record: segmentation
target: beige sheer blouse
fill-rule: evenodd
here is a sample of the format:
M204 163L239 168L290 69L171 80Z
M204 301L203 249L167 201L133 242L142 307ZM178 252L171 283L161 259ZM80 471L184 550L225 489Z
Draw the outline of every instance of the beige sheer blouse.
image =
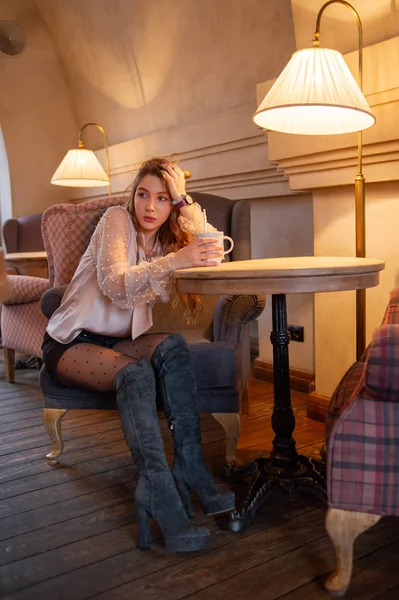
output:
M49 320L47 331L51 337L62 343L70 343L83 329L96 333L111 336L137 338L152 326L152 307L157 302L168 302L172 286L172 270L171 259L174 253L163 256L159 241L155 247L151 262L146 260L144 250L137 244L137 234L130 215L124 206L113 206L106 211L96 227L88 247L81 259L77 269L63 297L62 303ZM195 203L191 220L179 215L179 224L182 230L193 234L198 231L203 231L203 219L201 207ZM209 230L216 229L209 224Z

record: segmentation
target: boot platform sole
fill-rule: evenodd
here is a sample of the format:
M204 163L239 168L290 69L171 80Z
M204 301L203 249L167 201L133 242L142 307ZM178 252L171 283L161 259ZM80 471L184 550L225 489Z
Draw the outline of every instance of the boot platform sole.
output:
M164 538L165 544L167 551L172 552L178 553L199 551L205 549L208 541L209 536L204 536L200 538L196 537Z
M215 502L209 501L206 506L203 502L204 512L206 516L209 516L224 513L229 511L233 511L235 508L235 497L233 494L232 497L226 497L222 503L220 498L213 500Z

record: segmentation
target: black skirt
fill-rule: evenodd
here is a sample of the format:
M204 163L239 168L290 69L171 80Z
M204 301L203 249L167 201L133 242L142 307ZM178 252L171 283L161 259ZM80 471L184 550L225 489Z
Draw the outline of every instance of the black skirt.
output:
M56 376L58 363L64 353L73 346L80 343L88 343L93 344L107 348L111 348L123 338L113 337L94 333L84 330L68 343L61 343L53 339L46 331L42 345L43 357L43 361L48 371L55 380L57 380L57 376Z

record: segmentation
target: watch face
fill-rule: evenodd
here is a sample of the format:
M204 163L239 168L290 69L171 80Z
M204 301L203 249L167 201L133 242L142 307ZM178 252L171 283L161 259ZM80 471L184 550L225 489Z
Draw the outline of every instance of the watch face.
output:
M193 198L189 195L188 194L185 196L185 200L188 205L193 204Z

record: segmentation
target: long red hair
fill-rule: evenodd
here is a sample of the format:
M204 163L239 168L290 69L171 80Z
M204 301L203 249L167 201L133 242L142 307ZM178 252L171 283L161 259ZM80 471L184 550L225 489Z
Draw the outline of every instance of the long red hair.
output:
M191 242L193 238L187 233L182 231L178 223L179 209L173 207L168 219L163 223L158 232L157 238L160 243L164 255L171 252L175 252L182 248ZM136 214L134 200L137 189L143 178L149 175L156 176L164 183L167 189L167 182L163 175L165 168L169 161L162 158L153 158L144 162L141 166L133 182L131 194L126 204L126 207L131 216L134 225L137 232L139 231L139 225ZM180 299L187 310L185 312L188 320L194 321L197 313L203 308L199 296L191 294L179 294ZM141 246L140 236L138 236L138 244Z

